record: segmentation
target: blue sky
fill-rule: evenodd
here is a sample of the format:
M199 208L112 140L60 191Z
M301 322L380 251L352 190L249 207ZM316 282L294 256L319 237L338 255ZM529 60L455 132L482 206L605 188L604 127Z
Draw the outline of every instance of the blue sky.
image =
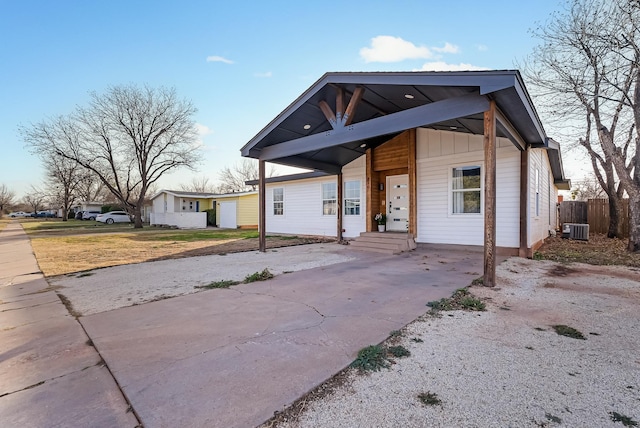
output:
M21 196L33 185L40 185L45 179L38 158L26 150L16 128L72 111L75 106L87 104L90 91L102 92L111 85L128 84L175 87L179 95L192 101L199 111L195 116L203 144L203 158L197 172L182 171L166 177L160 184L162 188L177 188L195 176L206 176L215 181L221 168L241 160L239 149L292 101L327 71L398 71L484 68L489 69L511 69L529 53L536 42L528 31L562 6L562 0L538 0L534 2L492 1L351 1L347 2L305 1L67 1L0 0L0 181Z

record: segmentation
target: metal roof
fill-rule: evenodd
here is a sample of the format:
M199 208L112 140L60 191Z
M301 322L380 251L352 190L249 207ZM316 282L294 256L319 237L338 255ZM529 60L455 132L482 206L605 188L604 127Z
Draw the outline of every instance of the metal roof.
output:
M497 136L509 138L521 151L525 146L548 147L548 139L518 71L514 70L497 71L435 72L338 72L326 73L266 126L241 149L242 156L335 174L345 165L364 154L367 148L378 146L406 129L421 127L482 135L484 131L483 114L488 108L489 100L495 100L499 111ZM343 111L349 114L352 100L354 109L350 117L341 117L336 106L342 100ZM557 180L565 180L562 170L553 172ZM549 155L560 154L555 149Z

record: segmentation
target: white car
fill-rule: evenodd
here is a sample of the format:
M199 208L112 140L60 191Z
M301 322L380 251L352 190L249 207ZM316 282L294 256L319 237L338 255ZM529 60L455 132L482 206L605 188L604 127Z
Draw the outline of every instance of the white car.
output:
M108 224L119 223L130 223L131 219L127 213L123 211L112 211L107 213L101 214L97 214L95 220L101 222Z
M31 216L31 213L27 213L22 211L17 211L19 212L13 212L9 214L9 217L13 218L22 217L27 217Z
M84 211L82 215L82 220L96 220L96 216L99 214L101 214L101 211Z

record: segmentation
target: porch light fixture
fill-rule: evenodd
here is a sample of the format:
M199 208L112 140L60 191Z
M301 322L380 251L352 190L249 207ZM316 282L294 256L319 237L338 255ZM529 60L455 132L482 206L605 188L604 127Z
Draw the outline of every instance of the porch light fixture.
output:
M362 143L360 146L360 148L365 148L366 147L366 143Z
M303 127L304 130L309 130L311 127L311 125L309 124L305 124Z
M404 97L408 99L414 99L414 95L410 94L405 94Z
M456 126L450 126L449 129L454 131L458 129Z

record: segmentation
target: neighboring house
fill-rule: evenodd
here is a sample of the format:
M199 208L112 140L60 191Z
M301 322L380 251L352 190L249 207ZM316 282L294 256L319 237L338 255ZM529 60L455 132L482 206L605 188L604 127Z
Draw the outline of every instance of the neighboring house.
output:
M174 226L180 228L207 228L207 214L203 211L214 208L213 194L206 193L166 190L161 190L151 198L152 206L151 212L149 217L150 221L150 225L159 225Z
M243 156L259 159L262 173L258 185L264 192L264 202L259 207L262 218L261 241L266 232L322 235L351 238L377 229L373 217L378 212L387 213L387 230L412 233L417 243L425 243L485 246L485 258L488 248L492 262L497 247L508 253L530 256L555 227L558 189L569 189L571 183L564 177L559 144L547 137L518 71L475 71L471 72L327 73L298 98L240 150ZM264 179L264 165L266 161L315 170L309 174Z
M221 228L257 228L258 222L258 191L234 193L214 196L216 207L216 225Z
M72 210L76 213L80 211L101 211L101 209L104 204L103 202L93 201L84 201L80 202L77 202L77 203L73 205Z
M150 224L173 226L180 228L207 228L207 214L203 211L216 208L216 226L223 228L244 228L257 227L258 219L258 192L242 192L226 194L220 194L166 190L162 190L152 197L152 207L150 215Z

